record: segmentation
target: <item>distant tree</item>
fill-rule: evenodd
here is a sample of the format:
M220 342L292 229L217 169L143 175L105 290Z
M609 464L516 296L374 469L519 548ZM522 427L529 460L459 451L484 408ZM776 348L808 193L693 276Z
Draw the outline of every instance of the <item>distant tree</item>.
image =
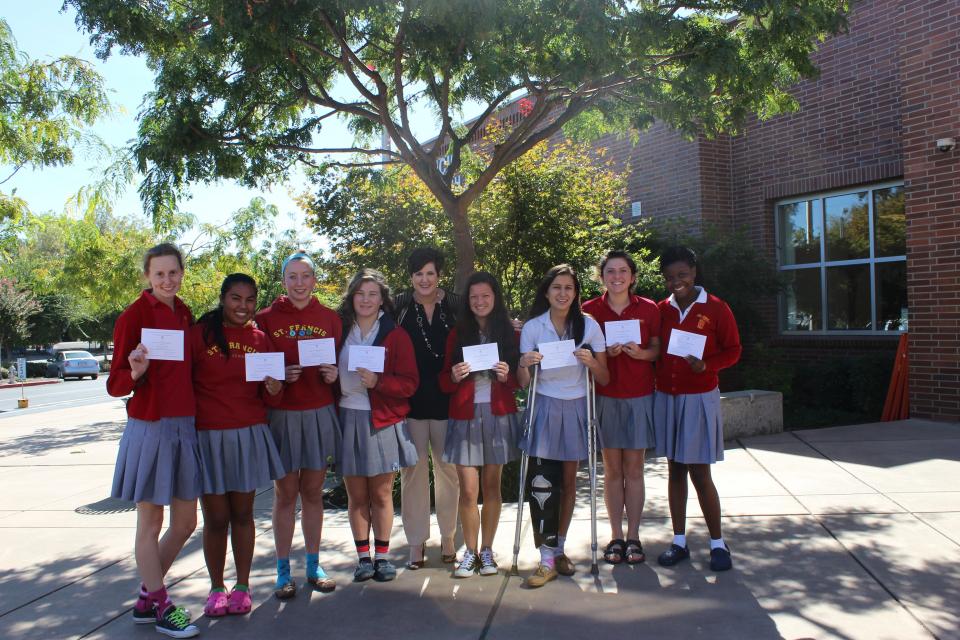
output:
M78 24L90 31L102 57L115 48L145 56L156 73L156 89L145 104L135 151L146 180L141 190L156 219L172 213L179 193L192 183L228 178L253 186L285 179L297 163L320 165L333 153L341 165L405 164L423 182L449 218L460 281L473 267L477 251L467 209L506 166L583 114L601 114L608 125L642 128L658 118L688 133L733 130L748 114L771 115L795 106L785 88L816 71L809 59L820 38L844 29L848 0L531 0L393 0L215 0L118 2L114 0L65 0L78 11ZM525 94L520 123L493 149L484 168L458 187L466 149L506 104ZM330 117L345 118L359 139L355 145L335 148L324 141L323 123ZM415 134L411 114L415 108L435 113L438 126L432 137ZM480 117L464 125L463 109L479 104ZM382 131L390 145L371 143Z
M8 352L10 347L21 343L29 337L30 317L40 310L40 305L31 293L19 287L16 281L8 278L0 278L0 359L4 357L5 348Z

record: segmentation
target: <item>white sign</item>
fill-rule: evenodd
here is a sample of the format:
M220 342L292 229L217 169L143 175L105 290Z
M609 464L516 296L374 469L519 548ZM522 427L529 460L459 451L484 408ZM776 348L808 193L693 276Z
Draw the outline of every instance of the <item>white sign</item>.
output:
M147 357L150 360L184 361L184 330L168 330L143 328L140 341L148 350Z
M348 371L357 371L358 368L363 368L376 373L382 373L384 370L385 354L385 347L380 346L350 345L348 353Z
M631 320L613 321L605 321L605 341L608 346L617 344L624 345L632 342L638 345L642 344L640 322L636 319Z
M263 381L267 376L279 380L285 380L285 369L284 354L281 352L268 352L264 353L245 353L245 370L247 382L258 382Z
M545 370L578 365L579 363L574 355L576 348L575 340L570 339L566 340L538 343L538 349L543 357L540 362L541 369Z
M22 357L17 358L18 379L25 380L27 376L27 372L26 359Z
M677 329L672 329L668 345L667 353L673 355L683 357L690 355L702 360L706 341L706 336Z
M299 360L299 364L303 367L327 364L336 365L336 347L334 338L322 338L320 339L301 340L297 342Z
M463 346L463 352L464 362L470 365L470 371L473 372L491 369L500 361L497 342L468 346Z

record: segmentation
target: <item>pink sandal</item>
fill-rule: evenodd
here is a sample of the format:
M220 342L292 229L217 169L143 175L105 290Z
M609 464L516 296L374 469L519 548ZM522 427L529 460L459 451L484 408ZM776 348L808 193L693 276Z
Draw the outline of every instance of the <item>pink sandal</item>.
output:
M235 589L229 595L227 607L227 613L234 615L243 615L249 613L252 608L252 599L249 592Z
M209 593L203 612L206 617L220 617L225 616L228 612L228 597L226 593L222 591L213 591Z

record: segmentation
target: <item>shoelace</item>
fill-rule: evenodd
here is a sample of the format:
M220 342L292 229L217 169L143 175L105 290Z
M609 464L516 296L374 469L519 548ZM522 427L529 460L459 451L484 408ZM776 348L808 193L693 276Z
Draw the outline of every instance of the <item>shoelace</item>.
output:
M469 568L473 567L476 561L477 557L473 552L469 550L465 550L460 565L461 568Z
M480 551L480 557L482 565L487 566L493 566L495 563L492 550L484 549Z
M170 622L180 628L186 627L189 623L186 613L182 607L175 607L175 609L165 618Z

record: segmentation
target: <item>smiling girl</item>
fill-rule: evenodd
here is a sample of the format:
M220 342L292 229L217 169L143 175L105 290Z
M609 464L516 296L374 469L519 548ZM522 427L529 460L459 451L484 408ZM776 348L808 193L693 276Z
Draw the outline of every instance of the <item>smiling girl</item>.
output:
M528 321L522 328L520 347L522 353L517 374L520 386L526 386L531 379L529 368L538 365L544 357L537 349L542 343L574 340L576 364L542 371L538 375L533 422L520 447L530 456L528 481L531 515L538 526L534 527L534 539L540 550L541 560L539 568L525 580L528 587L539 588L559 575L572 575L576 569L565 553L564 545L574 509L576 472L580 461L587 458L587 411L586 382L588 369L599 386L609 382L603 333L595 320L583 314L580 302L580 281L571 265L562 264L549 269L537 290Z
M164 586L164 578L181 549L196 527L196 503L201 491L200 462L195 425L195 401L191 379L190 349L186 347L186 333L192 322L192 313L177 296L183 277L183 258L175 245L164 243L149 249L144 258L143 271L150 287L118 317L114 331L114 355L107 383L108 393L117 398L133 393L126 406L128 418L120 443L111 493L112 497L135 502L137 507L135 559L142 582L138 599L133 610L133 621L139 624L155 623L157 631L175 638L193 637L200 633L184 609L173 605ZM184 336L184 360L150 360L149 350L139 341L144 328L180 331ZM170 506L170 524L161 538L165 504Z

